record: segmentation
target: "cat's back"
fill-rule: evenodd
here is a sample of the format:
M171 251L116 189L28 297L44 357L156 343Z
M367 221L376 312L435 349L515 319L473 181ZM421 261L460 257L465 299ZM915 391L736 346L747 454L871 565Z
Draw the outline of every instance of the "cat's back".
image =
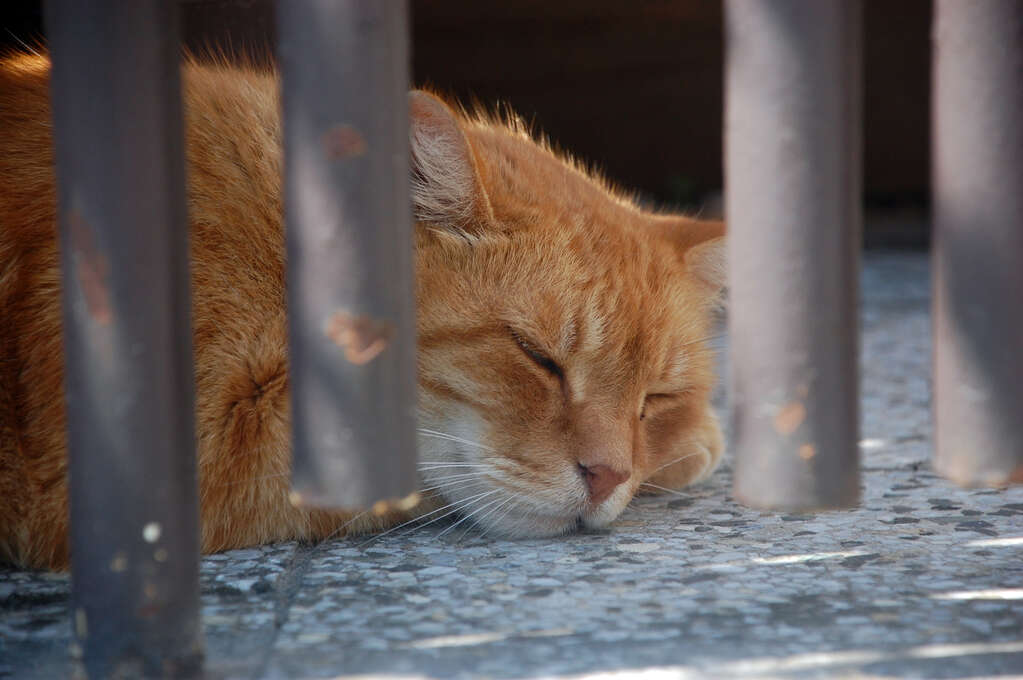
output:
M243 295L247 308L257 307L260 315L283 310L284 249L282 231L280 123L276 79L272 71L189 62L182 69L187 194L195 320L200 332L207 314L216 314L221 328L235 317L223 308L227 302L240 303ZM52 296L49 286L39 290L37 277L56 266L56 196L48 60L45 56L15 55L0 58L0 194L0 299L11 306L16 286L20 297ZM15 285L27 276L34 279L28 290Z
M199 296L198 307L215 300L220 304L232 293L222 283L225 275L232 277L235 290L247 294L249 304L262 305L261 313L280 308L284 291L284 247L282 225L281 174L281 133L276 80L273 72L215 64L188 63L182 70L188 187L188 205L191 228L194 295Z

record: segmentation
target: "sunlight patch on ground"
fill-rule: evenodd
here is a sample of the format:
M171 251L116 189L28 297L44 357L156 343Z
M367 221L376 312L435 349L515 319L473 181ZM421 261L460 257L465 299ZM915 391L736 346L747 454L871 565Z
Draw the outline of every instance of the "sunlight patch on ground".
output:
M786 657L751 659L718 665L711 668L714 672L732 676L804 671L837 666L858 665L912 659L932 659L989 654L1008 654L1023 653L1023 641L999 643L934 644L911 647L901 651L853 650L799 654Z
M460 635L442 636L422 639L409 643L409 647L417 649L434 649L452 647L461 647L492 643L508 639L505 633L488 632Z
M980 539L969 541L965 545L969 547L1005 547L1018 546L1023 547L1023 536L1017 537L1007 537Z
M1008 588L1004 589L990 589L966 591L954 591L932 595L932 599L964 601L973 600L1023 600L1023 588Z
M698 667L682 665L637 668L562 676L568 680L617 680L623 678L636 678L640 680L657 680L717 677L774 677L779 674L821 671L832 673L828 669L877 663L983 655L1023 653L1023 641L997 643L974 643L922 645L894 651L871 650L873 649L825 651L778 657L763 657L716 664L712 663Z
M865 555L865 551L839 551L837 552L821 552L770 557L754 557L750 560L756 564L771 565L796 564L819 560L832 559L841 559Z

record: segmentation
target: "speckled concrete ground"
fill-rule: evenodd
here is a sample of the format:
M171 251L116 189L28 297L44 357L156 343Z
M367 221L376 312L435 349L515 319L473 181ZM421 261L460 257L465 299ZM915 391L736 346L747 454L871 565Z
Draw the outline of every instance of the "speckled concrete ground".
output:
M889 677L985 677L1023 674L1023 488L959 490L930 470L928 278L922 255L870 255L865 262L863 328L863 502L858 509L809 515L758 512L738 506L730 497L730 464L689 494L637 501L610 530L550 540L498 541L435 526L373 539L338 541L319 546L286 544L208 557L202 566L203 608L210 668L216 676L286 678L379 674L421 677L611 676L622 672L646 678ZM62 576L0 570L0 677L60 677L66 674L68 581Z

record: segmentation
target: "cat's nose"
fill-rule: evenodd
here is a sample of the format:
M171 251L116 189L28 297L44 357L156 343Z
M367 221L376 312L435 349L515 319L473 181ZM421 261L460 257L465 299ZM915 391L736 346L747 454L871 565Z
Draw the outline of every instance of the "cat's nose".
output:
M587 485L591 502L596 505L602 502L620 485L630 478L630 473L626 471L616 470L606 465L588 465L579 464L580 470Z

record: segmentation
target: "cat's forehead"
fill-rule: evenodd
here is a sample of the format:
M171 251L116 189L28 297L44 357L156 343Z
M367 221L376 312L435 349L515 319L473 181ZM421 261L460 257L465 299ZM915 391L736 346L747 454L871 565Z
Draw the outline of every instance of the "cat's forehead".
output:
M699 309L678 261L671 254L652 248L642 240L622 238L579 238L562 234L548 239L528 238L518 250L517 257L537 260L522 267L523 275L510 290L509 307L517 325L551 343L561 350L613 362L619 359L635 361L658 361L666 364L665 370L673 374L681 372L685 345L691 341L703 310Z

